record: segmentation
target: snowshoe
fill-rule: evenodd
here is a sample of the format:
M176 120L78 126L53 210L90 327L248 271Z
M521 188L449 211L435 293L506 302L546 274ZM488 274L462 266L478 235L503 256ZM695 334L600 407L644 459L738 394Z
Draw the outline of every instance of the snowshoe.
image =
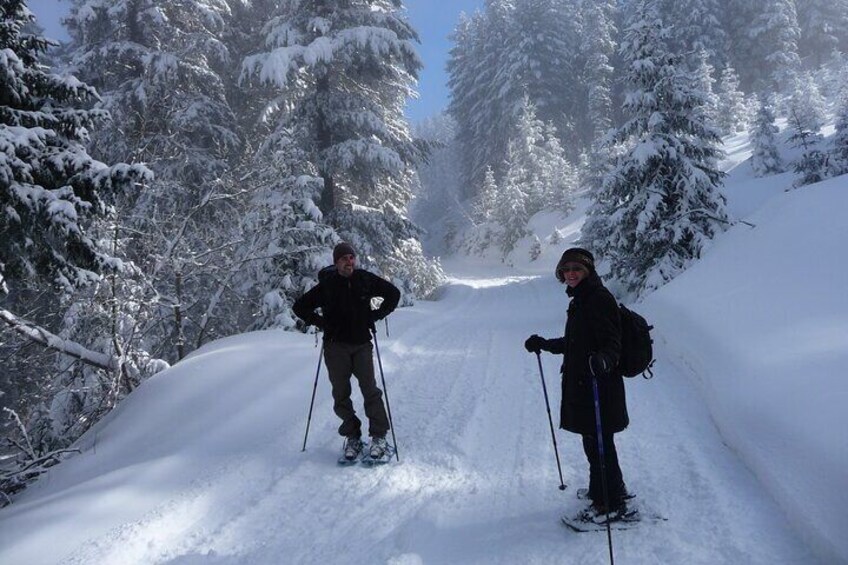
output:
M339 466L350 466L359 462L363 457L366 452L367 444L358 437L350 437L346 439L343 452L338 461Z
M655 522L666 521L666 518L653 512L642 511L634 504L624 504L618 509L609 513L609 528L616 530L626 530L636 527L643 522ZM574 515L566 514L561 517L562 523L575 532L606 531L607 527L607 512L590 505ZM632 494L629 498L633 498Z
M362 463L367 466L381 465L389 462L395 453L394 447L389 444L385 438L373 438L371 445L366 455L362 459Z

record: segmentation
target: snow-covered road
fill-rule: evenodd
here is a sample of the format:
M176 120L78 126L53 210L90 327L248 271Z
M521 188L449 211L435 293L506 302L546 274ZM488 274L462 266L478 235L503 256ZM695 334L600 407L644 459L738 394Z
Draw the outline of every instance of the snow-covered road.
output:
M148 383L98 433L97 446L54 470L45 482L0 514L0 563L166 563L170 564L385 563L607 563L606 534L574 534L559 524L559 514L578 511L577 488L586 485L587 471L578 436L559 431L557 437L567 490L560 489L536 358L521 347L526 336L535 332L552 337L562 332L567 298L552 277L516 277L495 279L454 279L437 302L420 302L391 316L390 338L381 327L380 346L401 462L375 468L340 468L334 463L341 445L323 366L307 451L300 453L318 351L310 337L266 331L220 341ZM669 521L613 534L617 563L693 563L800 564L817 562L762 487L720 438L686 367L675 367L660 330L656 335L657 363L655 380L632 379L627 382L631 427L616 438L626 482L642 503L666 516ZM558 358L547 354L543 360L555 426L559 400Z

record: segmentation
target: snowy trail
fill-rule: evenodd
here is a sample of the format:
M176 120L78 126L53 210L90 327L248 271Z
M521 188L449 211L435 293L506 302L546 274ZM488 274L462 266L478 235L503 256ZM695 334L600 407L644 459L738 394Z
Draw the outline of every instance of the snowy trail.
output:
M453 281L439 301L420 304L392 315L391 337L379 336L401 461L377 468L338 468L335 463L340 444L323 366L307 453L300 452L318 349L299 352L312 373L277 381L276 399L288 398L256 432L253 448L237 455L205 458L206 465L172 463L185 474L194 473L188 484L161 496L146 513L63 551L51 562L84 563L252 564L257 563L607 563L606 534L574 534L559 524L559 515L581 507L574 493L588 481L579 437L559 431L557 437L567 490L560 491L536 358L523 350L523 339L534 331L548 337L561 334L567 300L560 286L549 278L514 278ZM631 428L616 437L627 485L642 501L669 518L667 522L614 533L616 560L621 563L817 563L760 485L720 439L686 369L673 351L667 351L661 333L657 340L658 367L654 381L628 380ZM558 358L548 355L542 359L556 427L559 402Z

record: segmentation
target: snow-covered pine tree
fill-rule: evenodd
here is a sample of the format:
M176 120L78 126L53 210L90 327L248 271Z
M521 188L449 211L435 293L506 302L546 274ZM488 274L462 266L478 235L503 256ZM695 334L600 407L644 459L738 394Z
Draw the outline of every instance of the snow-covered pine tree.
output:
M799 68L798 42L800 37L795 0L728 0L726 8L726 27L730 36L730 51L734 59L731 63L738 73L743 90L747 92L781 91L791 86L791 77Z
M577 176L573 166L566 159L553 125L543 123L536 115L536 109L527 95L522 103L522 110L514 131L509 140L505 176L499 191L492 172L489 168L477 201L478 218L483 224L469 233L466 249L480 250L482 245L488 241L497 240L503 256L509 255L520 238L527 234L527 221L535 214L544 209L557 209L567 212L574 208L574 195L577 185Z
M474 217L479 222L487 222L492 220L498 196L499 190L494 174L493 168L489 167L486 171L483 185L475 201L474 208Z
M538 236L534 234L532 238L531 246L529 252L529 256L531 261L535 261L541 256L542 250L541 241Z
M612 144L624 144L628 149L605 178L603 186L589 212L589 230L584 239L595 246L599 232L608 239L592 249L609 260L613 276L629 290L637 293L659 287L687 267L728 221L724 198L719 191L723 174L718 168L720 138L716 129L704 116L705 94L693 89L693 79L685 71L680 57L668 51L669 32L662 22L657 0L639 0L631 6L621 51L627 65L626 74L628 89L623 109L629 118L608 141Z
M716 83L715 74L715 68L710 62L709 53L705 50L701 50L697 55L693 74L694 80L693 88L697 91L701 92L704 98L703 110L705 119L714 124L718 124L719 104L719 98L715 91L714 84Z
M98 88L102 96L102 106L112 112L113 122L92 140L91 152L104 158L146 162L157 175L135 198L116 200L120 227L133 235L133 245L126 249L152 293L149 301L158 308L144 332L157 353L174 361L202 341L239 331L244 301L226 282L226 275L239 260L232 242L237 239L242 189L224 180L243 154L240 127L227 98L233 91L233 62L225 40L230 29L230 8L225 0L154 1L150 0L77 0L67 21L72 40L69 50L70 66ZM218 297L220 288L228 290Z
M401 0L352 0L341 3L329 0L307 0L281 5L277 18L270 20L264 29L264 51L245 59L243 80L256 79L281 93L283 103L267 107L266 119L278 120L277 130L288 127L297 137L297 145L306 149L324 183L318 204L326 221L358 248L363 265L376 267L397 280L413 295L424 296L432 289L416 288L411 282L415 271L427 269L438 279L439 265L424 259L417 242L418 230L405 216L414 179L413 167L425 156L426 148L414 140L402 111L407 98L414 94L413 85L421 65L414 46L418 35L405 19Z
M814 79L819 86L821 94L827 102L828 110L835 113L840 111L842 102L848 91L848 57L845 53L838 51L833 51L825 64L813 71L813 75Z
M0 231L0 295L9 291L9 285L55 285L67 291L97 281L99 272L119 267L92 236L90 230L92 219L107 212L104 194L118 193L149 177L145 167L119 164L110 167L91 158L85 148L88 133L95 131L108 114L87 108L98 97L94 89L72 76L60 76L46 70L39 61L50 44L42 37L22 33L22 27L34 18L23 0L1 0L0 5L0 123Z
M824 64L835 50L844 49L848 44L848 0L796 0L797 16L800 30L799 49L799 55L810 62L814 68Z
M612 85L614 70L611 61L614 56L616 47L615 39L618 32L615 26L614 19L617 9L615 2L611 0L598 1L593 0L583 4L584 18L582 37L581 55L585 61L583 69L583 82L588 88L587 98L588 104L587 116L592 134L592 148L606 134L612 124Z
M461 15L460 20L450 37L454 44L449 53L447 68L449 76L448 83L451 93L448 112L456 124L456 146L460 156L462 196L466 199L475 199L486 175L486 169L492 167L484 160L477 162L476 155L479 145L481 127L474 118L478 108L487 108L485 86L490 80L484 80L483 74L492 70L480 68L477 60L483 49L480 45L482 32L480 30L485 23L484 16L480 11L471 16ZM482 165L482 174L478 169Z
M784 171L784 166L777 147L776 137L780 130L775 124L775 116L772 105L764 98L759 98L757 111L751 134L751 142L753 146L751 161L752 168L757 176L761 177L780 173Z
M795 81L795 90L788 102L787 117L788 125L792 132L789 141L795 147L801 150L801 154L793 164L793 170L799 175L793 183L794 188L818 182L826 178L828 162L828 156L823 147L824 139L820 132L824 122L824 102L818 92L816 85L810 80L800 78Z
M528 234L527 223L530 217L528 209L529 198L526 189L533 184L527 182L531 177L531 172L527 169L526 164L520 157L521 153L520 144L511 142L508 152L507 161L508 169L497 196L492 217L493 222L498 228L498 243L503 261L512 252L518 240Z
M710 66L722 68L726 65L728 56L726 50L727 34L720 19L723 7L720 0L667 0L663 6L663 12L667 25L672 28L672 37L669 44L670 50L685 54L684 59L693 71L701 64L701 60L704 54Z
M828 176L836 176L848 174L848 98L844 98L837 112L837 117L835 127L835 132L830 141L831 147L828 160L829 164L828 171Z
M306 151L297 146L292 135L284 129L268 138L255 157L250 168L252 173L243 181L251 196L245 217L241 224L243 236L239 255L249 258L235 276L235 286L249 288L248 295L261 297L261 306L252 327L261 328L274 327L295 328L297 321L291 310L293 302L314 285L317 271L330 263L328 251L338 239L333 229L323 221L323 215L316 204L324 185L315 165L310 162Z
M730 135L744 131L747 125L748 117L748 107L744 95L739 88L739 80L734 69L730 65L722 70L716 87L717 109L717 124L724 135Z
M430 247L430 255L440 255L449 250L445 245L444 235L446 235L448 224L455 233L459 226L468 226L471 222L464 199L465 191L461 184L460 147L456 140L457 127L455 122L447 113L442 113L416 124L414 130L416 138L425 140L432 147L427 161L418 165L417 170L419 181L410 209L410 217L417 224L422 226L427 232L422 243Z
M579 63L580 43L579 38L580 12L578 0L513 0L515 7L514 21L510 27L509 41L503 45L505 60L501 62L495 91L502 100L501 107L513 118L508 122L515 123L523 96L527 95L536 109L536 114L541 121L552 125L560 138L582 147L592 142L591 131L584 132L574 118L576 101L583 96ZM508 136L510 123L506 123L507 129L503 130ZM572 18L563 16L572 13Z
M486 169L483 184L473 202L473 224L456 244L458 248L467 254L482 255L499 237L502 228L495 223L495 212L500 192L492 167Z
M544 128L542 143L536 150L539 166L538 171L539 183L543 188L540 202L537 211L543 209L555 209L567 213L573 210L575 206L575 195L579 186L578 170L569 162L561 145L555 127L548 122Z
M795 113L797 117L797 122L802 125L802 129L807 129L817 134L825 124L827 117L827 103L821 94L817 84L811 73L803 73L795 78L793 82L793 89L790 96L786 102L787 106L787 114Z
M582 143L588 143L591 132L571 125L577 122L574 115L585 121L586 100L575 100L586 89L580 82L578 70L569 66L579 53L577 3L573 0L486 0L484 11L461 22L453 36L455 44L448 63L451 102L448 111L457 122L459 143L465 147L463 182L477 190L482 183L486 167L492 166L498 179L504 176L508 141L520 114L523 95L529 95L541 118L556 125L559 139L568 138L576 156Z
M109 166L92 158L84 148L90 132L95 132L109 114L89 107L98 98L94 89L73 76L61 76L47 70L41 60L50 43L43 38L23 31L34 18L22 0L0 0L0 180L0 320L4 334L0 347L4 360L26 351L19 340L38 344L54 354L44 357L27 356L27 372L15 376L21 381L32 379L36 393L30 397L19 397L11 413L16 423L4 445L19 448L15 462L10 461L0 481L0 494L8 495L19 490L62 457L63 449L93 422L84 422L68 435L68 428L81 421L57 422L57 411L47 407L62 397L76 404L72 391L49 383L51 370L62 372L77 360L99 369L101 375L120 375L127 365L114 350L114 344L93 350L46 329L45 324L56 325L55 313L43 311L58 309L57 288L64 297L76 290L102 283L102 273L120 273L126 267L97 236L97 224L111 211L106 203L118 193L131 192L136 184L151 180L147 168L122 164ZM36 437L40 429L54 439ZM27 319L12 312L25 310ZM0 507L8 499L0 496Z

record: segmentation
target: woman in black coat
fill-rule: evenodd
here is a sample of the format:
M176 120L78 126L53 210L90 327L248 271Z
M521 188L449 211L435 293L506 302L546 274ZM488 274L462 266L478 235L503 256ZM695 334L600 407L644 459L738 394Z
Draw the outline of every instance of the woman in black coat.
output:
M623 378L617 367L621 349L620 315L616 300L603 284L595 269L593 255L585 249L571 248L562 255L555 272L559 281L567 285L567 293L572 299L568 309L565 336L547 340L535 334L525 341L527 351L537 353L543 350L564 356L562 367L562 399L560 417L560 428L582 435L584 449L590 468L588 497L592 502L591 510L597 515L611 514L611 518L626 511L627 494L612 435L625 429L629 423ZM597 380L607 493L605 497L599 453L598 432L594 403L593 378ZM606 497L609 501L609 508L605 504Z

